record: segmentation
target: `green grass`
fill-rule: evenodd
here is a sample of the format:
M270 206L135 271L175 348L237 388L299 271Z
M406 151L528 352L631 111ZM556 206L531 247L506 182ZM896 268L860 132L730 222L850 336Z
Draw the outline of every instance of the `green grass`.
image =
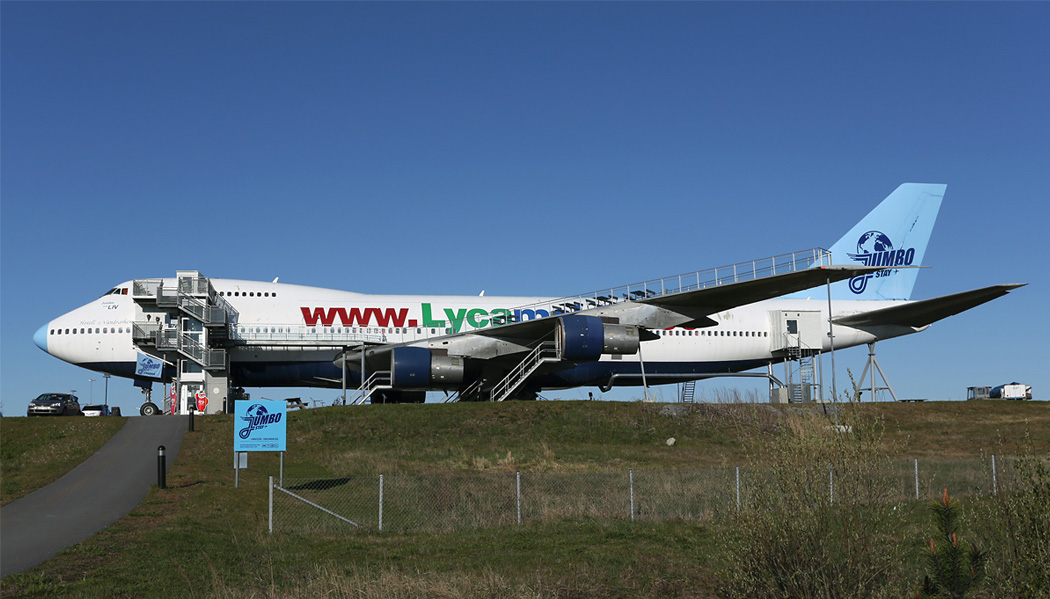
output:
M323 595L365 597L429 596L513 597L713 597L725 522L602 520L580 517L516 526L445 532L267 534L267 477L278 472L277 454L252 454L236 489L232 470L233 420L231 416L197 418L197 433L187 433L164 490L154 488L136 510L101 533L26 573L4 577L0 594L5 597L306 597ZM675 405L586 402L525 402L517 403L345 407L290 412L285 477L333 477L438 474L684 470L742 464L756 457L796 408L761 405L701 405L691 409ZM970 433L945 435L944 455L1012 452L1028 430L1035 450L1050 450L1050 411L1046 404L990 402L977 404L868 405L862 409L880 414L885 421L885 451L895 456L936 457L938 445L925 438L939 430L962 429ZM32 437L36 426L45 434L50 421L20 419L19 437ZM4 467L7 476L9 428L4 420ZM923 521L921 502L906 505ZM921 551L922 538L900 540Z
M0 481L0 503L6 504L56 480L93 454L124 425L126 419L113 417L99 418L67 417L47 418L0 418L0 467L2 474Z

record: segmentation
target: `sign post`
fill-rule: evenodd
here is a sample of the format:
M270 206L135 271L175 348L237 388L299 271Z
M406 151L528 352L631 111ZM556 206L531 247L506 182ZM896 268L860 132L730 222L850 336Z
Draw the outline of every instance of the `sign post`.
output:
M234 469L235 470L234 487L238 487L240 483L241 460L248 461L240 454L250 451L279 451L283 453L287 445L288 433L288 403L281 401L258 401L250 402L234 402L237 407L235 412L233 430Z

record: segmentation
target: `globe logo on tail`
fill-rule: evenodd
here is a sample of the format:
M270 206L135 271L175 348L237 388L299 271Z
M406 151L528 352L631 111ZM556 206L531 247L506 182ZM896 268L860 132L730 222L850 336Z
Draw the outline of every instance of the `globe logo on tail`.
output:
M891 239L881 231L868 231L861 235L857 243L857 254L849 253L848 256L853 260L866 266L883 266L888 267L912 265L916 253L914 248L900 249L895 249ZM852 278L849 281L850 290L857 295L865 292L869 279L888 276L898 271L885 270Z

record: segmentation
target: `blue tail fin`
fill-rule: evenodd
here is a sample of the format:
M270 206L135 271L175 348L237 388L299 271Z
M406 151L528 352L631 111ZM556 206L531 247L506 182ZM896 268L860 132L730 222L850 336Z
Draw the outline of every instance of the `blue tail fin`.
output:
M863 264L869 266L920 266L946 189L944 184L905 183L901 185L830 248L833 264ZM858 277L831 286L832 299L888 300L910 299L919 269L910 268L883 271Z

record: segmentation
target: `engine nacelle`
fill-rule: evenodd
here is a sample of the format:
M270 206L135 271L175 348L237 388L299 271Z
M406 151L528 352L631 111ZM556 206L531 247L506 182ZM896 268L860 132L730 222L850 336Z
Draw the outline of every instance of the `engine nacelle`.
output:
M566 315L559 318L558 336L563 359L579 362L599 360L602 354L637 354L640 344L639 328L635 326L604 323L600 317L587 315Z
M405 389L422 389L459 384L463 382L465 361L461 356L435 355L429 348L415 347L397 347L392 350L391 363L391 379L393 387Z

